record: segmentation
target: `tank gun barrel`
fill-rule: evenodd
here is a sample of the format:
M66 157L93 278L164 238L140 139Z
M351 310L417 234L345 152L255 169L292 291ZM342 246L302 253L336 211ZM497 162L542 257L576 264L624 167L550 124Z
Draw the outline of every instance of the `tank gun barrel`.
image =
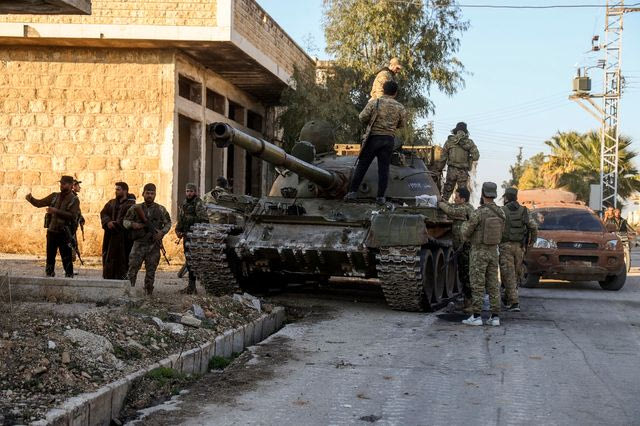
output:
M244 149L251 155L261 159L274 165L283 167L297 174L306 178L320 186L327 189L332 188L339 184L339 179L333 172L326 170L304 161L287 153L281 148L273 144L258 138L254 137L234 128L226 123L216 122L208 125L207 132L217 147L224 148L232 144Z

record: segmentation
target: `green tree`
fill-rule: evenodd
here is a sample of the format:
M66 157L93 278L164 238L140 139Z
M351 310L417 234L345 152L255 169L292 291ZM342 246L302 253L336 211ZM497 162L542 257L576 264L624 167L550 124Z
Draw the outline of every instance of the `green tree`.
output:
M406 107L415 111L417 117L423 116L434 109L434 105L426 96L434 83L443 92L451 95L464 86L464 66L455 56L460 46L460 34L468 29L469 23L462 19L461 12L453 0L413 1L379 0L324 0L324 26L327 51L334 57L337 64L355 71L357 78L353 83L354 99L358 109L363 108L368 98L373 79L378 71L393 57L398 57L404 67L397 77L400 87L398 98Z
M525 166L523 160L522 147L519 147L518 153L516 157L516 161L509 169L511 176L510 180L503 181L502 188L505 189L512 187L518 187L518 183L522 175L525 170Z
M529 159L518 186L521 189L546 188L554 189L559 188L565 189L576 194L579 200L587 201L590 194L590 185L599 183L600 175L600 134L596 131L592 131L582 134L571 130L571 132L559 132L544 143L551 149L551 153L545 156L541 153ZM640 173L633 163L639 153L629 148L632 142L629 137L621 136L619 147L619 163L618 194L623 199L640 190Z
M593 131L581 135L572 148L575 153L565 172L560 175L554 187L566 188L577 195L580 200L587 201L590 194L590 185L600 183L600 152L601 140L599 132ZM625 199L635 192L640 190L640 173L633 163L639 152L629 149L632 141L629 137L620 135L618 157L618 194L620 198Z
M545 156L543 153L539 153L526 160L523 164L523 170L517 185L518 189L526 189L545 188L545 182L540 173L540 170L545 161Z
M313 67L301 69L296 67L292 76L292 85L283 91L282 102L286 107L278 117L278 124L283 130L283 146L288 150L298 139L300 131L306 122L313 120L325 120L335 125L336 138L339 143L354 142L362 127L358 118L359 112L354 105L349 87L354 77L352 71L345 68L334 66L327 72L325 81L319 84L317 80L316 71Z

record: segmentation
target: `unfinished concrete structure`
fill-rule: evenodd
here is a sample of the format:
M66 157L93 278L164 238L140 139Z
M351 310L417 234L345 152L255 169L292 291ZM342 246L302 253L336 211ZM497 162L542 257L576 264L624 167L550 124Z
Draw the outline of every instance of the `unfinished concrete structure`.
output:
M219 174L230 178L235 192L259 194L265 190L266 167L238 148L221 150L205 144L206 123L223 120L246 132L267 139L273 138L275 112L281 91L286 85L295 66L314 63L253 0L92 0L92 15L0 15L0 226L5 231L0 236L1 251L40 252L43 248L42 213L23 201L29 191L40 198L57 189L59 174L71 174L84 182L80 196L88 232L84 249L97 254L102 231L97 213L113 194L113 182L127 180L133 193L139 195L145 182L158 184L158 202L170 207L174 216L186 182L195 181L204 189L210 188Z

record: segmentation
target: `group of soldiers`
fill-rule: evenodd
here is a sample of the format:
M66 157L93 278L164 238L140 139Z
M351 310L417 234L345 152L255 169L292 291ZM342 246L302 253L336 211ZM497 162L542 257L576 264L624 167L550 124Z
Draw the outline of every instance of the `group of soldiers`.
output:
M487 181L482 185L481 204L477 210L470 205L469 172L479 157L478 149L470 138L466 123L460 121L452 131L444 145L440 169L447 165L447 175L438 207L453 220L454 248L458 256L464 299L462 310L471 316L462 322L471 325L482 325L481 313L485 291L489 295L491 315L487 324L499 326L502 301L509 311L520 311L517 286L526 247L536 241L537 226L526 208L517 202L517 189L509 188L504 192L502 208L496 205L497 185ZM145 294L152 295L156 271L162 255L166 256L162 241L171 228L171 218L166 208L155 202L156 186L151 183L144 185L142 196L145 201L137 204L126 182L115 182L115 198L106 203L100 214L104 235L102 249L103 279L128 279L135 287L137 274L144 262L146 272L144 286ZM371 91L371 98L359 116L366 128L359 157L345 199L349 201L357 198L357 191L373 159L378 159L378 190L376 203L384 204L395 133L407 122L406 109L396 99L398 87L394 77L402 68L399 59L393 58L387 67L378 72ZM27 200L36 207L46 207L47 249L46 274L53 277L56 253L60 252L66 277L74 277L72 251L77 251L76 228L84 225L78 195L80 182L70 176L60 178L60 191L39 200L27 195ZM195 184L187 183L175 231L179 242L197 223L210 221L204 203L215 203L221 194L227 192L228 183L224 177L219 177L214 189L200 198ZM189 270L189 284L182 292L191 294L196 292L196 276ZM498 269L505 289L505 300L501 301ZM447 202L457 185L453 205ZM610 220L621 220L613 212ZM185 255L189 249L184 242Z
M535 242L537 235L537 225L529 213L528 209L517 202L517 189L509 188L504 191L502 208L494 204L497 197L497 185L492 182L485 182L482 186L481 201L478 209L474 209L469 202L470 192L465 186L458 186L455 193L453 205L443 200L437 205L453 222L454 248L458 254L458 265L460 279L463 285L463 312L471 315L462 323L475 326L484 325L481 316L485 292L489 295L490 316L486 324L493 326L500 326L500 314L503 303L507 311L519 312L518 284L526 248ZM504 288L504 298L501 297L501 283ZM497 275L500 271L500 281Z
M145 268L144 292L150 296L153 292L156 272L162 256L167 257L162 240L171 228L171 218L166 208L155 202L156 194L156 185L150 182L144 186L142 196L144 202L136 203L136 196L130 193L127 182L115 182L115 197L107 202L99 214L104 233L102 249L103 279L128 279L135 286L138 273L144 262ZM33 206L46 208L45 223L46 233L46 261L45 274L50 277L55 277L55 259L59 251L66 277L74 278L73 251L79 256L76 233L78 227L83 227L85 222L80 209L79 191L81 182L71 176L62 176L59 182L61 190L39 200L29 194L25 197ZM175 230L180 241L195 223L209 221L204 204L206 202L215 203L221 194L228 192L228 183L224 177L218 177L215 188L200 198L195 184L187 183L185 190L185 199L179 209L178 221ZM180 292L191 294L196 292L196 278L193 272L189 270L189 285ZM185 243L184 248L186 254L188 249Z

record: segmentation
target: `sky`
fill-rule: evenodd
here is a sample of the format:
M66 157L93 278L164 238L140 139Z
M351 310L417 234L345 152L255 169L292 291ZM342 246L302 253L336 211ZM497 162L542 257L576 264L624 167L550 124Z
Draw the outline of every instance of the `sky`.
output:
M598 122L569 98L577 66L591 66L604 57L602 53L590 52L592 36L597 34L604 41L605 8L542 9L536 10L462 8L463 18L470 21L470 29L461 35L461 47L456 56L464 63L467 72L465 88L450 97L433 89L429 96L435 104L435 114L425 119L434 121L435 143L442 144L457 121L467 122L471 137L478 146L481 155L476 182L493 181L499 185L509 177L509 166L513 164L520 146L525 158L540 152L548 152L543 142L559 131L575 130L582 132L598 128ZM326 52L322 24L322 0L257 0L260 4L296 42L312 56L330 60ZM637 150L640 139L640 13L628 13L624 19L622 70L630 83L621 100L621 132L636 141L631 147ZM605 0L463 0L458 4L527 5L557 5L604 4ZM593 68L589 73L592 79L592 92L602 92L602 70Z

